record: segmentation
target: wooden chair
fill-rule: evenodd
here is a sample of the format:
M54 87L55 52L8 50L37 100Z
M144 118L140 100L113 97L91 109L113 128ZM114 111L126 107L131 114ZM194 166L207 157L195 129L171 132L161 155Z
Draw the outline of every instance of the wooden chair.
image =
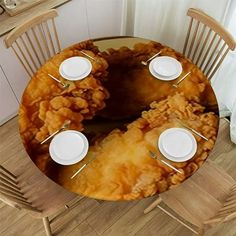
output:
M216 165L211 161L207 161L196 173L183 183L177 187L166 192L160 194L158 198L149 206L144 211L145 214L157 207L189 229L196 234L203 235L206 229L213 226L230 220L236 217L236 181L230 177L227 173ZM226 121L222 119L222 130L220 131L219 138L216 145L217 152L214 151L212 159L215 159L217 155L220 156L225 152L232 150L233 146L228 143L228 132L226 132L229 127ZM162 205L164 202L164 208Z
M199 66L199 67L208 78L211 79L223 61L229 50L234 50L236 44L234 39L228 31L222 26L214 19L203 12L196 9L190 8L187 13L191 18L183 50L183 54L193 61L193 62Z
M0 200L13 207L20 209L27 210L33 217L37 218L41 218L45 227L46 235L52 235L51 224L64 215L69 209L74 208L82 197L79 197L78 195L68 192L48 179L30 162L30 166L25 166L20 170L18 176L12 173L0 165ZM49 216L53 216L51 215L55 216L49 221Z
M5 44L7 48L11 47L29 75L31 77L41 65L45 63L45 61L54 55L61 50L61 48L55 24L54 18L58 15L57 11L53 9L46 12L40 14L30 19L14 29L6 36L5 40Z

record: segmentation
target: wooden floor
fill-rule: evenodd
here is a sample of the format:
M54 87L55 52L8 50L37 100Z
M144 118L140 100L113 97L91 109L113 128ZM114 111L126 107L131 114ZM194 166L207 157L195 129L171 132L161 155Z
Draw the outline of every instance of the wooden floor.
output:
M154 197L143 200L128 202L100 202L93 199L84 198L80 201L79 205L58 221L52 226L55 235L97 236L100 235L123 236L129 235L146 236L163 236L167 235L180 236L189 236L193 235L190 231L165 214L157 208L145 216L142 211L152 202ZM9 235L23 236L38 235L36 236L45 235L42 221L32 218L24 212L10 207L0 201L0 235L8 236ZM25 154L18 133L17 118L15 118L4 125L0 127L0 163L6 166L13 166ZM224 168L232 177L236 179L236 145L230 144L222 149L219 145L216 151L220 154L214 161ZM223 224L207 231L207 236L236 236L236 219L226 224ZM224 135L229 135L228 132L224 132Z

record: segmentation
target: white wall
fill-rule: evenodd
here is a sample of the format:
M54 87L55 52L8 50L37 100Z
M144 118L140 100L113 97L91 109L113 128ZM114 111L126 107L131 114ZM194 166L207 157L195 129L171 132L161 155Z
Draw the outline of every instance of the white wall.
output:
M218 21L224 24L226 17L226 13L230 5L234 0L207 0L160 0L125 0L129 3L128 6L128 13L134 11L133 14L127 15L127 24L129 21L133 22L132 28L128 23L130 33L132 33L136 36L155 40L159 42L174 48L180 51L182 50L189 22L189 17L186 16L187 10L190 8L196 8L202 10L214 18Z
M7 120L11 118L15 115L18 107L18 103L14 94L9 84L8 83L1 67L0 68L0 98L1 96L0 103L0 125Z
M89 30L89 34L90 38L104 37L109 36L116 36L121 34L122 11L123 7L123 1L121 0L88 0L86 1L87 7L87 11Z
M59 16L56 20L58 28L59 35L62 40L62 46L66 47L72 44L83 40L101 37L121 35L122 12L123 4L123 0L72 0L58 9Z
M89 38L88 22L87 18L86 9L86 0L73 0L58 8L57 9L59 15L60 16L56 18L56 23L59 36L60 40L61 40L62 48L68 47L68 46L80 41L82 41Z

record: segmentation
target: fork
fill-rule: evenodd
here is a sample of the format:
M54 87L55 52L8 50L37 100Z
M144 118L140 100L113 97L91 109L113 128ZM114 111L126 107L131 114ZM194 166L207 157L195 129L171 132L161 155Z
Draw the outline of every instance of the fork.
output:
M179 81L174 84L171 85L176 88L178 87L178 83L179 84L192 72L190 71L182 77Z
M159 52L152 56L152 57L145 61L141 61L141 64L146 66L147 65L149 61L158 56L161 52L160 50Z
M172 169L181 174L183 174L182 171L179 170L167 162L157 157L157 155L153 152L149 150L149 154L153 159L157 160L158 159L163 163Z
M56 81L60 84L61 84L63 88L65 88L69 87L69 84L67 84L61 81L52 75L50 74L48 74L49 77Z
M56 134L69 127L69 126L71 122L70 120L66 120L61 128L56 131L49 136L40 143L40 144L44 144L46 142L51 138L56 135Z

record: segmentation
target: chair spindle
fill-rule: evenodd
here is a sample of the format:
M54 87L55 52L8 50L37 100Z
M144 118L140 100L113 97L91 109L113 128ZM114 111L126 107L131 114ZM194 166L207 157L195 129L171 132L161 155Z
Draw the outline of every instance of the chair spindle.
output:
M199 61L206 46L210 36L212 32L212 30L210 27L206 36L202 46L197 59L195 63L198 64Z
M20 39L22 44L24 47L24 48L28 54L29 57L31 61L34 66L34 71L33 69L34 73L37 69L37 65L32 55L31 54L31 53L25 41L22 36L19 36L19 40Z
M61 51L61 47L58 35L56 29L55 21L53 17L52 19L53 29L57 44L57 47L58 51Z
M213 68L218 64L215 64L219 61L222 56L224 56L224 54L222 55L224 48L225 50L226 44L225 42L223 45L217 54L216 54L214 59L213 62L212 62L210 67L206 73L206 74L209 78L209 75Z
M31 47L33 52L34 52L35 58L37 58L38 64L41 66L43 64L40 59L36 50L33 44L31 37L30 37L28 32L25 33L25 34Z
M193 63L195 58L195 57L199 47L202 41L202 39L206 29L206 25L204 25L199 37L197 42L195 48L192 58Z
M211 49L214 43L217 36L217 33L215 33L207 48L203 57L201 61L200 67L201 69L206 60L207 56L208 56Z
M192 36L192 39L189 49L187 56L189 59L194 45L195 41L197 35L200 22L198 20L197 23L195 27L195 30Z
M32 30L35 41L40 51L42 58L43 56L44 61L48 60L47 59L43 51L43 49L40 43L36 32L36 28L33 27L31 30Z
M42 23L36 26L38 29L41 39L46 50L47 55L47 59L50 58L50 53L48 45L45 37L45 33L43 29Z
M205 63L205 65L203 69L202 69L205 74L207 75L207 71L206 73L207 67L215 66L214 65L214 60L212 63L213 57L214 59L214 54L215 54L222 40L223 39L219 38L213 50L211 52L209 57L208 55L208 59Z
M56 53L56 52L53 41L52 36L49 29L48 22L45 22L45 24L47 35L49 39L49 40L53 53L54 56Z

